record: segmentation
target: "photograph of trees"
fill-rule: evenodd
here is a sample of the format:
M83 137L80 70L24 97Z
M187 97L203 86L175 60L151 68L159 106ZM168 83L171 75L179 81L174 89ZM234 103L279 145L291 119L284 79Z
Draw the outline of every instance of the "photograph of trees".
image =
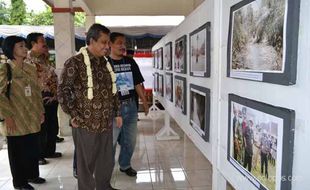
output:
M231 70L247 71L270 72L278 72L280 73L284 71L285 43L284 31L285 23L286 0L254 0L233 12L231 44Z

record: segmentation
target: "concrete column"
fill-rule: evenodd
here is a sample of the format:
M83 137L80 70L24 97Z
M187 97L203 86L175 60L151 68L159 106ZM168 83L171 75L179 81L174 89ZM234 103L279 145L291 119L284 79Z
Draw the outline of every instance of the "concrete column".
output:
M93 15L86 15L85 28L86 33L92 24L93 25L95 22L95 16Z
M54 0L53 16L54 18L54 38L55 42L56 64L56 72L59 77L61 72L61 71L66 60L75 54L75 43L74 20L74 12L72 12L72 0ZM65 114L59 106L58 114L59 120L60 131L61 135L71 135L71 129L69 126L69 116Z

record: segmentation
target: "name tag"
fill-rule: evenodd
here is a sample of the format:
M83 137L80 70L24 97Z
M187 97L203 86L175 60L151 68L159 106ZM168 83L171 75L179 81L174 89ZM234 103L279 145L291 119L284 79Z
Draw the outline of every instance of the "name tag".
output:
M30 85L29 85L25 87L25 95L26 97L30 97L32 94Z

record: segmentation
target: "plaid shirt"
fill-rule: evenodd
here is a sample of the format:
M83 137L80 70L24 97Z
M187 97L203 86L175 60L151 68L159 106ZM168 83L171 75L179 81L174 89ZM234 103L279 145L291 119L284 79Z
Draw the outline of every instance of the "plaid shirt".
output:
M112 95L112 82L110 74L106 66L106 61L104 57L96 58L88 51L90 59L93 78L93 99L90 101L87 97L87 83L88 79L86 71L86 66L84 63L84 58L82 54L79 54L68 59L65 64L60 79L58 89L58 100L64 112L68 114L73 118L76 118L76 121L79 127L84 128L91 132L100 133L112 129L112 119L116 116L120 116L120 102L119 104L118 94Z

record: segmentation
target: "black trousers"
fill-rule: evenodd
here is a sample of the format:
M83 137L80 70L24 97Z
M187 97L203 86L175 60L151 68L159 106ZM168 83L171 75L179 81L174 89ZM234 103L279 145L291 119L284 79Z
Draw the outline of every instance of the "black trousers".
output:
M52 103L44 106L45 108L46 126L46 135L47 139L46 140L46 144L45 155L52 155L55 153L56 149L56 142L57 136L59 129L58 118L57 114L58 108L58 102L54 102Z
M13 179L13 183L14 187L18 187L28 184L27 180L39 177L39 167L38 163L39 155L39 133L32 134L21 136L7 136L8 154L11 172Z
M57 114L58 106L58 102L53 102L53 103L45 105L44 104L45 114L45 120L41 127L40 137L41 141L41 154L40 158L44 158L46 156L52 155L55 153L56 149L56 142L57 136L59 129L58 118Z

